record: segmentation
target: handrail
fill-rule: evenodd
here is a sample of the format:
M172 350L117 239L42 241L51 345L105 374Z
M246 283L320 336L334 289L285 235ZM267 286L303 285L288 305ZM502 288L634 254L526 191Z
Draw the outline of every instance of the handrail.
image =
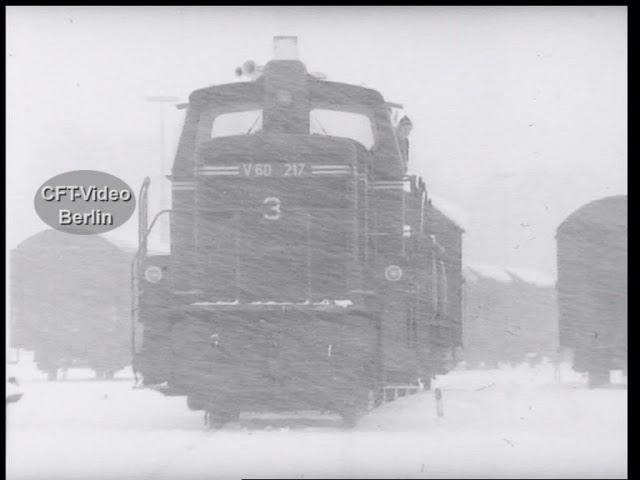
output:
M131 267L131 362L134 379L134 384L138 384L138 375L135 364L136 340L135 329L138 322L138 286L139 260L142 251L146 251L148 211L148 191L151 180L147 175L144 179L139 192L138 217L138 248L134 256Z
M141 260L147 252L148 248L148 238L156 223L160 216L166 213L185 213L185 211L166 209L159 211L154 217L150 224L148 224L148 191L151 181L149 177L145 177L139 192L139 201L138 248L133 259L131 267L131 292L132 296L131 301L131 352L132 368L134 376L134 382L137 386L139 382L138 372L135 366L136 344L136 334L135 329L138 322L139 308L138 304L140 267Z
M147 230L148 214L148 190L151 182L150 177L146 176L140 188L139 196L138 223L138 249L139 251L144 244L146 250L146 241L145 234Z

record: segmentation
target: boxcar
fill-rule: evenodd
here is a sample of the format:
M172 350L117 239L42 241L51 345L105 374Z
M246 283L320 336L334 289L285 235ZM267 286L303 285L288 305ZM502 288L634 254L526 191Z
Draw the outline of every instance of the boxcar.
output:
M573 351L574 369L580 372L588 372L591 385L607 383L610 370L617 369L626 370L627 356L627 196L613 196L594 201L580 208L563 221L557 230L557 245L558 279L557 285L560 319L560 345Z
M34 359L39 369L48 373L50 379L55 379L59 369L74 366L90 367L103 377L111 377L115 371L130 363L130 276L132 255L123 251L102 237L73 235L53 230L46 230L25 240L10 252L10 270L11 342L14 347L34 351Z
M493 266L464 266L464 312L463 319L464 357L468 366L472 368L483 364L487 367L496 367L500 363L518 364L528 359L554 358L557 350L558 338L558 321L555 286L552 280L534 272L521 273Z

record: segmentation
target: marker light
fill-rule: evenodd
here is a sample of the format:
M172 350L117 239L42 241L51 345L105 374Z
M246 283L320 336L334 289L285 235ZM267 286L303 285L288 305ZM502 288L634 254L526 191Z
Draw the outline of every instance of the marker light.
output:
M145 273L145 278L148 282L153 283L157 283L162 279L163 275L162 271L160 267L154 266L150 266L146 268Z
M385 272L385 277L388 281L395 282L399 281L402 277L403 273L402 268L396 265L390 265L386 267Z
M240 66L235 69L236 76L241 77L245 77L251 80L256 80L262 73L264 67L257 65L254 61L250 60L245 62Z

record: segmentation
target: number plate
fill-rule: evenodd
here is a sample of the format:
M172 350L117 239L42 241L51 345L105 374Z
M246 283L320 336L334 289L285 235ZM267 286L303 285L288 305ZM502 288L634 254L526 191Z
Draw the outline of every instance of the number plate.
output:
M200 168L199 174L206 176L231 176L254 177L301 177L314 176L318 177L323 176L337 176L350 175L353 168L349 165L334 164L330 165L320 165L305 163L293 162L295 163L242 163L238 165L221 166L221 165L204 166Z
M250 177L300 177L310 175L310 166L305 163L242 163L240 166L240 175Z

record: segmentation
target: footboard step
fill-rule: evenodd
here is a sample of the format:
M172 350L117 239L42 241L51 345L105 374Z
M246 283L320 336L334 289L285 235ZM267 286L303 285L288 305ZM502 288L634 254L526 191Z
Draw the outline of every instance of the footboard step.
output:
M166 396L183 396L186 394L182 391L176 390L164 383L160 384L147 385L143 384L137 384L133 386L133 389L139 389L154 390L159 392Z
M339 419L339 416L333 413L327 413L320 411L312 410L310 411L292 411L270 412L244 412L240 415L242 419L251 420L324 420Z
M388 386L382 387L385 389L383 390L392 389L403 389L408 391L412 390L413 391L418 391L422 389L423 388L419 385L399 385L395 386Z

